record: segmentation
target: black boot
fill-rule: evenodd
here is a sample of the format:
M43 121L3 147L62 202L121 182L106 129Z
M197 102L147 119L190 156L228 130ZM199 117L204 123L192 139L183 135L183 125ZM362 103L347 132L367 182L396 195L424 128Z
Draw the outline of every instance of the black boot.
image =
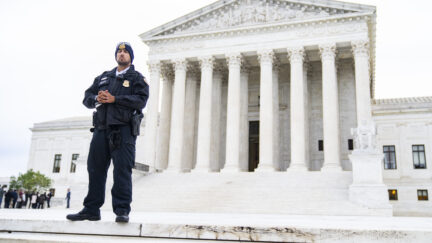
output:
M118 214L116 218L115 222L122 223L128 223L129 221L129 219L128 214L124 213L120 214Z
M101 218L100 214L88 214L90 213L83 211L85 210L81 210L81 211L75 214L68 214L66 218L69 220L74 221L84 221L82 220L97 221L101 219Z

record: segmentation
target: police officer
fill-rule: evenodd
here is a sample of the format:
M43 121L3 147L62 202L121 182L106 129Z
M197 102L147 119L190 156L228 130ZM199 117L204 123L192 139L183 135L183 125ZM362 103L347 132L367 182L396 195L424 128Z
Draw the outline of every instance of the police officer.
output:
M128 222L132 197L132 180L131 176L135 161L135 147L136 137L139 133L139 123L142 117L142 110L145 106L149 95L149 88L143 76L135 70L132 64L134 57L131 45L126 42L120 42L116 48L115 55L118 66L110 71L107 71L96 77L91 87L86 90L83 103L88 109L97 108L93 116L93 136L91 141L87 163L87 168L89 175L89 184L88 193L84 201L84 209L77 213L67 215L67 219L74 221L81 220L89 220L93 221L100 220L100 207L104 204L105 196L105 187L108 169L112 158L114 169L114 184L111 191L113 211L117 215L116 222Z

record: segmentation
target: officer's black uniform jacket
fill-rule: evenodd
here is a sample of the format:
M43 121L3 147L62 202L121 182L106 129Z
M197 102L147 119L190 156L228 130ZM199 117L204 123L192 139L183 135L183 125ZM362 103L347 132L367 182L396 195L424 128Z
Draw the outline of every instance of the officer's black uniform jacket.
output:
M115 102L110 104L101 104L96 109L96 121L94 121L96 128L107 128L107 126L116 125L124 125L129 124L132 116L137 111L141 112L147 102L149 95L149 88L143 76L139 72L135 70L132 64L126 73L117 77L116 76L116 67L110 71L107 71L96 77L91 87L85 91L85 97L82 103L88 108L95 108L97 102L96 99L99 91L108 90L115 98Z

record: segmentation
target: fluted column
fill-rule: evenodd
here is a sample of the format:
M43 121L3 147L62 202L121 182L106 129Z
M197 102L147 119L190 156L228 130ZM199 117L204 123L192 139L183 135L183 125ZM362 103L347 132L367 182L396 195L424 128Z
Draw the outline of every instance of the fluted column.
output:
M303 47L299 47L295 48L290 48L288 51L291 68L290 93L290 104L291 142L291 161L289 170L297 170L306 171L307 169L306 162L307 164L307 148L308 144L306 142L307 135L306 131L306 114L305 105L306 101L305 92L306 87L304 80L303 62L305 53Z
M159 114L159 95L160 77L161 69L160 61L156 60L154 61L149 61L148 63L150 75L149 93L151 94L148 101L147 108L146 120L144 135L144 157L147 164L155 166L156 157L157 139L158 118Z
M240 90L241 96L240 101L241 105L240 110L240 131L241 129L240 136L240 169L243 171L248 171L249 157L249 123L248 114L249 102L248 98L249 94L248 86L249 76L249 69L243 62L240 72Z
M211 129L211 133L210 156L210 172L220 172L221 168L223 165L223 161L220 155L221 149L223 149L221 145L221 120L222 98L222 85L224 73L224 69L222 65L219 64L214 66L213 72L212 89L212 96Z
M279 111L279 80L280 62L276 57L274 60L272 71L272 77L273 85L272 83L273 92L272 96L273 118L272 126L273 130L273 166L275 170L281 170L279 143L280 139L279 120L280 120Z
M331 44L319 45L322 62L322 79L323 113L323 124L324 146L324 162L322 171L341 171L340 158L340 142L339 119L338 87L335 59L336 55L336 44Z
M214 62L214 58L210 56L198 58L200 62L201 68L201 87L200 92L199 115L198 125L197 150L197 160L195 168L195 171L209 171L211 158L211 147L210 149L211 141L211 130L212 99L213 66Z
M168 170L177 171L181 171L183 146L184 124L184 116L185 94L186 70L187 61L184 59L176 59L174 62L175 74L175 78L173 90L173 94L172 111L171 120L169 157Z
M362 120L369 122L372 120L371 107L370 77L369 42L366 40L362 40L358 41L352 41L352 48L354 56L355 66L356 93L357 124L360 125Z
M170 136L171 118L172 93L172 89L174 78L174 72L171 66L165 65L162 70L163 77L162 82L162 93L161 108L160 121L158 133L158 145L156 157L156 163L155 168L158 170L162 170L166 169L168 165L169 143Z
M226 144L226 160L225 164L224 171L238 171L240 164L240 136L241 128L240 130L241 102L241 85L240 74L242 57L240 53L234 53L227 56L227 62L229 70L228 85L227 110L227 126L226 137L227 137Z
M274 158L275 154L273 150L274 146L274 141L273 137L276 136L273 125L274 119L274 109L273 104L274 100L273 77L273 64L274 54L272 50L259 51L258 56L261 68L260 73L260 113L259 156L259 163L257 171L274 171Z
M197 86L199 71L196 67L192 66L188 66L187 78L186 79L185 103L184 134L184 141L183 162L183 166L182 164L183 171L188 172L192 169L194 155L195 133L195 117L197 100L196 96Z

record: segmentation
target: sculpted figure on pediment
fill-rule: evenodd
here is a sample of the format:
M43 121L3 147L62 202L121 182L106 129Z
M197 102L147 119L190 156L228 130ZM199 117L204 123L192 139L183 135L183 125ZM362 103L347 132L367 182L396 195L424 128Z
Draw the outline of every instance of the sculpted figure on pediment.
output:
M275 22L298 20L319 17L325 17L331 15L326 11L321 9L311 8L310 6L292 5L285 3L277 3L269 4L265 1L253 0L245 0L232 4L229 8L212 12L205 16L201 16L198 20L192 20L189 24L178 27L174 30L174 33L184 33L203 30L214 30L233 27Z

